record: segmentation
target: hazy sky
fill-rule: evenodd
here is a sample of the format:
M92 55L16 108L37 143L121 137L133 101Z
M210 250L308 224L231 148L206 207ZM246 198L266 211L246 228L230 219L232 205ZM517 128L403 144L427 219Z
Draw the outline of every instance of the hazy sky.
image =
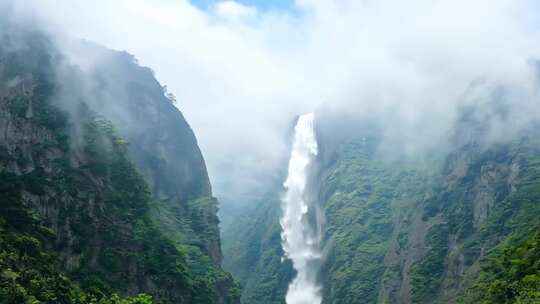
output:
M444 134L454 118L457 102L471 83L482 78L523 88L524 103L519 108L526 113L538 113L530 61L540 56L539 22L540 8L536 0L312 0L281 1L245 0L240 2L197 0L196 5L186 0L16 0L19 11L34 14L32 18L44 21L53 31L88 39L118 50L126 50L136 56L141 64L153 68L159 80L177 96L178 104L195 131L207 162L216 194L221 196L250 188L272 172L285 149L284 136L296 114L313 110L324 104L338 111L370 113L388 125L387 139L405 142L403 149L415 149Z
M239 0L238 3L248 6L255 6L258 10L262 11L277 10L295 10L295 5L294 0ZM198 7L207 10L212 8L219 0L192 0L191 2Z

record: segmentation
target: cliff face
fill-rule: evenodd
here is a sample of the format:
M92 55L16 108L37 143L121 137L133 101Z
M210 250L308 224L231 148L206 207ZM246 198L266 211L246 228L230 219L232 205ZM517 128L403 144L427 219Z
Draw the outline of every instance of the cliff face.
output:
M137 65L133 56L126 53L111 51L89 43L80 43L67 47L74 53L92 64L82 63L82 69L74 70L68 67L62 69L60 77L69 83L75 79L75 83L61 92L65 98L86 100L90 109L103 115L113 123L121 136L128 141L128 154L150 185L155 203L152 212L156 224L166 233L174 235L174 239L187 250L189 255L207 255L211 257L214 264L219 265L222 258L219 237L217 211L217 202L212 196L211 188L205 164L192 130L180 112L166 95L166 91L155 79L151 70Z
M532 133L509 142L488 145L472 142L457 149L442 159L435 158L411 161L389 161L380 158L376 153L377 137L366 134L359 138L350 138L338 145L320 177L320 198L327 216L326 239L331 241L331 248L321 272L321 276L325 292L325 303L349 303L349 298L365 299L365 303L456 303L464 300L476 280L484 262L490 258L511 239L527 239L539 226L536 188L539 183L537 168L539 143L537 134Z
M315 191L326 218L324 230L325 258L319 274L323 290L323 303L536 303L540 285L539 272L533 261L538 252L535 246L540 225L539 170L540 135L535 126L497 142L485 141L489 121L472 121L472 108L465 110L455 126L455 136L448 148L415 157L390 157L381 148L383 136L376 122L346 121L320 115L317 122L320 152L311 187ZM231 235L224 235L226 253L245 250L248 254L238 255L231 265L246 287L243 298L243 303L258 303L247 290L257 290L261 303L280 303L275 294L285 294L288 285L263 278L267 272L286 273L290 270L286 264L274 264L266 272L256 271L271 252L280 253L279 239L268 243L268 235L279 235L278 213L267 212L269 203L263 203L249 212L247 224L258 228L247 235L242 234L243 245ZM279 193L272 202L279 209ZM276 186L275 193L282 191Z
M0 298L11 299L11 304L36 299L44 303L91 303L91 297L100 299L115 293L130 295L145 293L152 295L156 303L237 303L237 287L231 276L222 270L217 215L217 202L212 196L204 162L191 129L147 68L139 67L130 55L107 50L85 43L76 43L76 51L92 55L90 66L75 62L61 51L46 35L14 27L4 27L0 33L0 172L3 190L0 196L2 207L0 218L2 249L0 263L4 268L0 281ZM30 280L33 276L50 279L48 283L38 284L39 280ZM28 258L26 262L10 258L16 256Z

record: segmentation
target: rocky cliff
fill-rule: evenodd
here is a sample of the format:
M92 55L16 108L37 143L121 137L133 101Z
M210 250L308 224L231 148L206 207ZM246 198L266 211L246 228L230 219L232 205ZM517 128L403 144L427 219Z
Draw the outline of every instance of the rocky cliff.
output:
M0 298L8 303L38 302L43 303L90 303L116 295L132 296L143 293L153 296L154 303L237 303L237 287L231 276L220 268L221 256L217 215L217 202L212 196L206 169L193 132L148 68L139 67L131 55L112 51L84 42L69 42L69 46L61 45L43 33L16 26L4 26L0 32L0 172L2 180L0 224L2 240L0 263L3 267L0 282ZM140 302L148 300L144 295Z
M539 167L540 137L534 125L498 141L488 140L489 119L503 119L504 109L490 116L474 115L479 109L464 108L455 125L447 147L412 156L405 156L398 151L385 150L383 127L376 121L338 118L319 114L317 123L320 151L317 168L313 172L312 188L325 214L324 241L325 258L319 274L323 289L323 303L537 303L540 284L538 268L534 262L540 214L538 191L540 183ZM244 250L248 252L227 264L245 285L243 303L282 303L287 284L269 279L266 273L283 274L291 273L288 264L269 262L269 253L279 253L279 211L267 212L279 207L280 188L276 185L274 200L264 201L247 216L250 220L246 223L258 229L241 235L246 244L230 241L231 235L224 234L226 255ZM256 300L250 290L256 291L260 299ZM266 271L259 271L265 265L270 265Z

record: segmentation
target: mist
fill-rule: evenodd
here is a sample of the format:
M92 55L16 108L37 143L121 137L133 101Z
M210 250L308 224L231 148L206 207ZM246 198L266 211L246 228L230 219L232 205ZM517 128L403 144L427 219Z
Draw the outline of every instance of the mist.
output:
M19 0L14 3L14 14L60 37L77 37L134 54L142 65L151 67L160 81L177 97L177 104L194 130L205 158L216 196L233 199L256 190L268 180L274 180L287 152L287 134L296 115L313 110L377 120L384 126L384 143L408 154L415 154L440 145L449 137L460 110L467 105L478 105L481 109L477 115L487 117L491 107L489 101L498 87L505 87L505 100L513 105L505 121L493 120L490 137L495 141L509 136L539 117L537 72L535 61L540 55L540 4L533 0L479 0L475 1L381 0L296 0L293 9L262 9L232 1L219 1L204 10L185 0L146 1L142 0L94 1L70 0ZM75 51L68 55L76 58L79 54Z

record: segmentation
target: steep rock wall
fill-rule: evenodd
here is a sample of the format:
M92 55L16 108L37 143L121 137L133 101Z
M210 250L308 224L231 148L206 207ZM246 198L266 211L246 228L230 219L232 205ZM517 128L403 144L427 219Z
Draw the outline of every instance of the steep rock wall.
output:
M164 95L164 91L148 69L137 66L130 55L100 49L106 61L97 61L91 70L73 65L46 35L15 27L2 28L0 54L0 171L16 188L21 210L36 212L41 225L50 228L55 240L45 247L57 256L58 268L84 290L93 290L108 294L114 292L131 295L143 292L152 294L158 303L236 303L236 287L232 277L220 269L221 256L216 211L218 202L212 198L205 166L193 133L179 112ZM132 132L135 121L143 128ZM122 66L124 71L116 73L114 65ZM158 157L162 166L154 166Z

